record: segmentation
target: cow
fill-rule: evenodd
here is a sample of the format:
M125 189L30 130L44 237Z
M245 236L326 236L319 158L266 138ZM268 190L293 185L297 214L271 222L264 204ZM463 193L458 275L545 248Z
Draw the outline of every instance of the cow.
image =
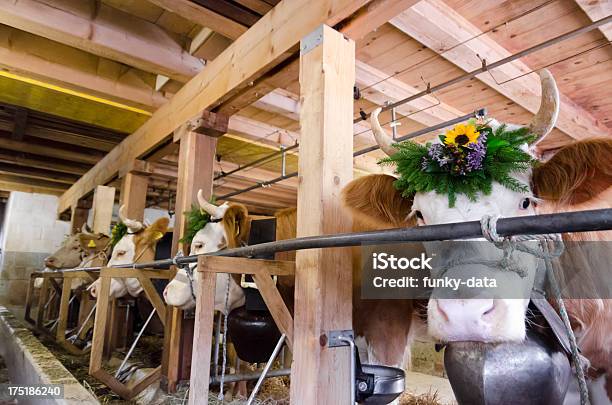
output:
M154 223L149 226L145 226L142 222L128 218L125 214L125 206L121 206L119 210L119 216L122 223L126 225L127 229L127 233L119 240L113 248L111 257L106 266L125 265L154 260L156 244L168 230L169 219L164 217L157 219ZM136 297L144 290L136 278L119 279L113 278L111 282L109 296L117 298L130 294L131 296ZM91 284L89 288L91 294L95 299L100 285L100 278Z
M52 271L62 269L68 269L101 265L106 262L106 253L108 249L110 238L106 235L102 233L92 233L85 223L80 232L68 237L59 249L44 260L45 271ZM89 281L89 279L84 280L75 278L71 286L72 291L76 289ZM42 278L37 278L34 285L35 288L39 288L42 284Z
M607 139L586 140L566 146L548 161L534 168L514 171L508 180L517 187L509 187L493 180L490 188L450 196L440 184L423 183L415 184L422 172L441 171L442 166L453 161L453 175L458 176L471 164L482 165L483 160L466 159L461 162L440 153L450 138L459 141L476 151L479 133L475 131L476 126L462 125L434 143L442 146L428 145L422 160L411 173L398 171L399 178L384 174L370 175L352 181L343 191L344 203L357 222L374 229L428 225L479 220L485 216L515 217L555 211L601 207L610 205L612 170L612 141ZM395 366L404 366L410 341L422 318L426 318L427 334L436 341L447 342L468 340L484 342L519 342L525 339L526 312L529 300L492 297L465 299L466 289L459 288L456 296L439 300L435 287L421 315L414 301L393 301L386 304L380 299L363 304L364 312L356 311L356 316L379 314L368 318L360 330L356 325L357 341L370 356L369 361ZM566 305L584 354L597 369L600 378L607 379L608 393L611 389L612 355L608 331L612 322L612 300L566 300ZM542 86L541 106L527 129L535 137L519 147L537 159L535 147L554 127L559 111L559 94L553 77L546 69L539 72ZM386 162L411 168L410 163L401 161L402 153L410 153L393 141L381 127L378 118L381 108L371 113L371 125L377 143L390 158ZM525 255L519 258L527 273L525 277L514 274L514 280L527 290L532 289L535 273L534 259ZM492 119L486 123L493 134L497 130L519 131L520 125L504 125ZM447 269L447 277L459 277L465 269L458 265ZM471 265L476 271L493 276L495 271L484 265ZM460 256L461 252L445 252L449 264ZM565 238L574 239L586 236L564 235ZM411 143L412 151L419 147ZM433 159L438 160L432 170ZM483 254L477 250L470 254ZM609 240L610 234L602 236Z
M193 255L216 252L225 248L232 248L247 244L250 230L250 219L247 208L241 204L227 202L217 206L209 202L204 198L202 190L199 190L197 197L200 208L210 216L210 220L193 237L189 251ZM189 265L189 271L183 268L179 269L175 277L165 288L163 294L165 300L168 305L175 306L185 310L194 308L197 291L197 279L199 278L195 263ZM219 311L226 315L232 310L245 304L245 296L239 283L239 279L219 273L217 277L215 296L215 310ZM229 282L228 312L225 307L225 296L228 286Z

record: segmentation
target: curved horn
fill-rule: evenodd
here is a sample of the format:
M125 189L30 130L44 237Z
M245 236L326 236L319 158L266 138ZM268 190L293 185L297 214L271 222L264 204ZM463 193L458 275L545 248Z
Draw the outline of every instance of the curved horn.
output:
M553 128L556 123L559 114L560 104L559 92L555 81L551 73L547 69L543 69L538 72L540 77L542 90L540 106L538 111L529 125L530 132L538 137L530 144L534 145L541 141Z
M201 208L211 215L211 218L215 219L219 219L223 217L224 212L217 206L207 201L203 194L203 190L199 189L197 196L198 202Z
M127 218L125 212L125 205L122 205L119 209L119 217L121 221L122 222L126 225L129 231L133 233L141 230L145 227L144 226L142 222L136 220L132 220Z
M386 133L381 126L379 122L378 117L383 108L380 107L376 109L371 113L370 120L372 131L376 140L382 151L391 156L397 153L397 149L392 146L393 140Z

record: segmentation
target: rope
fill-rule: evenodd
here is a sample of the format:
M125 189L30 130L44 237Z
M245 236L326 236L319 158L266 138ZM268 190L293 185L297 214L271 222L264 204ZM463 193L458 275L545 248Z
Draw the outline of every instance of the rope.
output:
M527 253L544 260L547 278L551 286L553 297L558 303L560 316L567 332L570 344L571 354L579 387L581 405L590 405L589 395L584 372L583 358L580 354L578 346L561 293L560 289L554 274L552 263L552 259L558 257L563 253L564 245L561 236L557 234L527 235L521 235L505 238L499 236L495 227L500 216L486 216L481 219L481 226L483 237L504 251L504 258L500 261L494 261L501 267L506 260L506 265L511 264L510 255L514 249ZM539 240L539 249L529 246L523 242ZM556 250L550 253L548 242L553 240ZM488 260L473 260L479 264L485 264L492 261ZM505 267L509 270L513 269Z
M223 393L227 359L227 327L229 311L229 305L230 279L231 275L227 272L227 285L226 290L224 307L225 309L222 341L223 347L222 358L223 358L221 374L220 379L220 391L218 397L219 401L223 401L224 397L224 391Z

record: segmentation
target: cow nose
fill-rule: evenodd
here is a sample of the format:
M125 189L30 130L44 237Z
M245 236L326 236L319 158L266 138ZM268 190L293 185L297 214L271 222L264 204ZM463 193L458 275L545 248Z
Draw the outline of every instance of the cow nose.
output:
M450 326L455 325L460 325L464 326L471 325L477 325L483 323L495 310L495 301L492 299L434 299L433 301L442 320Z
M45 258L45 265L48 266L52 266L55 262L56 259L52 256Z

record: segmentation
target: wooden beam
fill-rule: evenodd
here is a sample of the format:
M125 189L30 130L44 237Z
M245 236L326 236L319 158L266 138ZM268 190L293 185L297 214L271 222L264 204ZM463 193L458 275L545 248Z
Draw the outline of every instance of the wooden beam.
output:
M416 4L420 0L373 0L362 8L350 18L342 24L339 30L346 36L355 40L362 38L369 33L373 31L380 26L386 23L392 18Z
M188 20L208 28L230 39L235 40L247 31L247 27L224 16L188 0L148 0L153 4L179 15Z
M298 140L300 136L298 132L288 130L278 127L240 115L232 115L229 120L229 124L228 131L236 134L243 135L250 139L257 140L262 140L276 144L281 144L287 146L291 146Z
M0 174L5 174L21 176L27 178L46 180L72 185L79 177L49 171L36 169L29 167L14 166L3 163L0 163Z
M89 209L76 205L71 208L71 234L75 234L81 232L82 226L87 222L89 211Z
M31 168L36 168L71 174L82 175L87 172L87 168L85 166L74 164L66 164L55 161L50 161L39 159L35 159L22 156L22 154L11 154L0 151L0 162Z
M466 71L472 71L482 66L477 54L489 62L495 62L512 54L499 44L490 36L485 34L441 0L424 0L391 20L391 24L451 62ZM524 63L518 60L481 74L476 78L532 113L539 109L541 91L538 76L534 74L522 75L532 70ZM561 109L556 126L563 132L576 139L588 137L609 135L610 131L587 111L576 104L570 99L561 95ZM452 52L440 52L455 46ZM515 79L504 84L496 84L511 79Z
M167 140L174 130L203 110L212 108L220 104L264 74L273 66L287 58L299 40L323 22L332 26L347 17L367 2L367 0L284 0L275 7L275 11L264 16L243 36L238 39L186 85L167 103L155 112L149 120L108 154L62 196L59 202L58 211L62 212L69 208L71 204L92 190L96 185L108 182L127 161L138 158L150 151ZM300 15L300 19L296 20L290 16Z
M14 125L12 133L11 138L16 141L22 141L25 135L28 117L28 110L24 108L17 108L15 112L14 121Z
M302 41L301 49L300 76L301 95L303 102L300 124L304 135L300 147L297 228L297 237L331 234L350 231L350 220L341 205L340 194L343 187L352 179L353 125L353 88L355 77L354 42L326 26L321 26ZM295 302L293 360L291 378L291 404L341 404L350 402L350 387L329 382L349 381L351 351L347 348L327 348L324 336L334 330L352 329L352 278L350 249L333 248L297 251L296 258Z
M25 153L37 155L88 164L94 164L100 160L101 156L96 156L90 153L85 153L68 150L64 150L56 147L41 145L26 141L17 141L0 136L0 147L4 149Z
M57 183L33 179L28 179L16 176L0 174L0 190L9 191L17 191L29 193L36 193L57 195L61 195L66 189L66 185L64 184Z
M152 112L167 101L161 92L156 92L151 82L153 76L148 73L78 49L4 25L0 25L0 67L12 73L42 81L74 91L88 94L114 102Z
M110 236L113 209L115 198L115 188L113 187L104 186L100 185L94 190L92 210L93 214L92 227L91 227L94 233L102 233Z
M146 199L149 180L149 176L144 170L145 162L141 161L130 162L130 168L123 176L121 181L120 204L125 206L125 212L128 218L143 221L144 217L144 212L146 205Z
M53 4L38 0L21 0L17 2L0 2L0 23L37 35L150 72L162 74L178 80L187 81L202 68L202 63L196 58L190 55L165 31L153 23L115 9L105 4L94 1L68 0Z
M172 244L172 256L180 249L187 255L191 246L187 244L179 245L179 240L185 235L188 224L184 213L190 211L193 204L197 204L197 196L199 189L203 190L204 195L208 200L212 195L215 155L217 142L217 138L190 131L186 131L180 138L180 143L178 169L178 187L176 197L174 230ZM170 312L168 322L169 331L164 340L164 360L162 366L162 372L167 382L168 390L172 392L176 390L178 381L189 378L189 369L185 368L181 361L183 352L192 344L192 336L185 336L186 328L181 309L173 307Z
M579 6L587 15L591 21L596 21L606 17L612 15L612 2L609 0L575 0ZM612 22L599 27L599 30L608 41L612 41Z
M232 40L224 36L205 27L198 34L191 42L189 50L190 54L206 61L213 60L227 48L231 44Z

